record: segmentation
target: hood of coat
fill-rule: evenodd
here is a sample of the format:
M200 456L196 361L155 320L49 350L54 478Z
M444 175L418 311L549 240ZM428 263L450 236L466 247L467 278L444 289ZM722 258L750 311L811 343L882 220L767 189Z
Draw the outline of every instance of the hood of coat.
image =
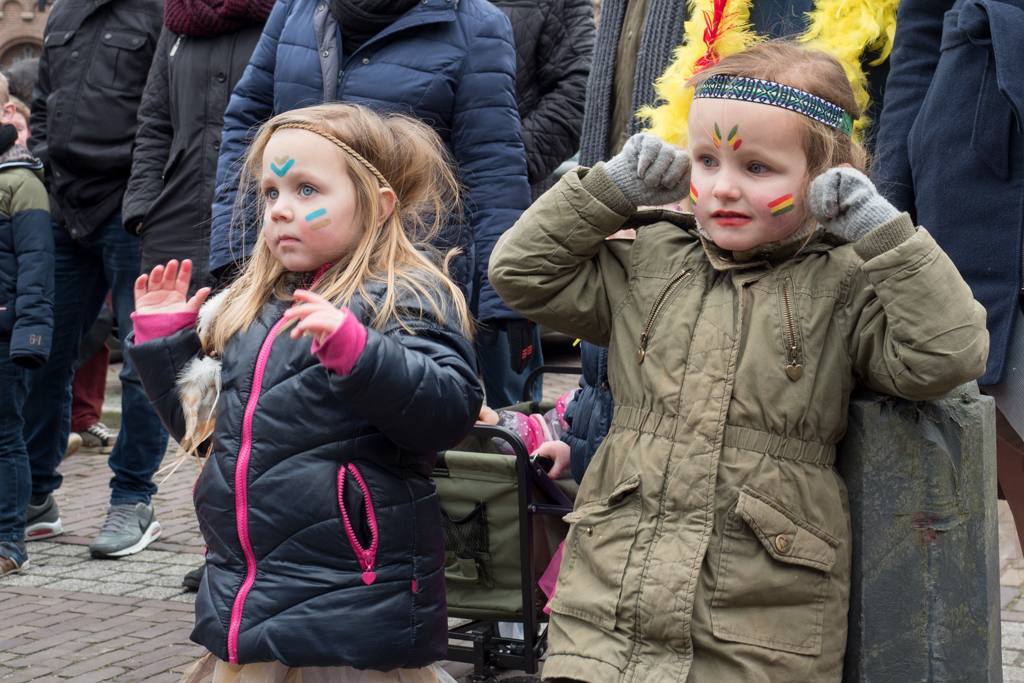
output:
M39 178L43 181L43 163L36 157L25 147L16 142L0 155L0 171L6 170L12 168L23 167L34 171Z

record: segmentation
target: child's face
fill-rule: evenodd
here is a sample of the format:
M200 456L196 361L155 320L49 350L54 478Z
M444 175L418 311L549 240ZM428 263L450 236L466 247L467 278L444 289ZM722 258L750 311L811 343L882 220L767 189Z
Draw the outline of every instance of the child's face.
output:
M776 107L741 101L701 98L694 100L689 116L690 148L692 162L690 199L696 219L719 247L734 251L745 251L764 243L779 241L792 233L810 217L804 200L808 168L799 125L799 114Z
M266 200L263 235L273 255L292 271L312 271L327 263L331 263L355 249L365 230L358 212L356 189L342 160L343 151L327 140L312 132L299 129L283 129L273 134L264 151L261 189Z
M16 142L24 146L27 144L27 140L31 135L27 122L22 114L16 111L11 119L10 123L13 124L18 132L18 137Z

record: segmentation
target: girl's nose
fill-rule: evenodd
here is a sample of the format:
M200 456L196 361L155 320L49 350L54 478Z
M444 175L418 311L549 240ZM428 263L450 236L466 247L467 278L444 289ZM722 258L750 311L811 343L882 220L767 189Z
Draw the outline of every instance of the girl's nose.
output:
M715 198L721 201L735 201L741 198L741 190L735 174L733 171L723 168L720 172L716 174L715 181L711 194Z
M292 220L293 216L292 210L287 201L282 197L277 200L270 208L269 213L271 220L278 222L288 222Z

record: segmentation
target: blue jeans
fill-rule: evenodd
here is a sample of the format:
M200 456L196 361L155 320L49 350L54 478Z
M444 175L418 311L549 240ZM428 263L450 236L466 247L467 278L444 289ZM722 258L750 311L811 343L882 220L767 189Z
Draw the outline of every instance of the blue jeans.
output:
M490 347L477 342L476 346L477 360L483 381L487 405L494 409L503 408L522 402L522 394L526 379L531 372L543 364L539 327L535 327L534 352L526 369L520 374L513 373L510 364L510 346L506 332L499 331L497 345ZM532 394L533 400L542 400L542 377L534 383Z
M43 368L30 374L28 398L25 411L25 439L31 463L32 479L32 498L37 501L58 488L63 480L57 470L67 446L70 424L73 365L78 356L81 339L93 327L108 290L112 299L112 310L118 322L118 336L123 346L132 329L131 314L134 310L134 282L140 273L139 239L125 232L119 211L89 236L76 240L54 222L55 273L54 336L49 360ZM111 481L111 504L147 503L158 488L152 480L167 447L168 435L151 407L126 352L120 377L122 389L122 422L115 445L107 461L114 475Z
M26 371L10 361L10 339L0 339L0 541L24 541L27 508L30 496L31 480L28 455L23 437L23 424L22 411L26 398Z

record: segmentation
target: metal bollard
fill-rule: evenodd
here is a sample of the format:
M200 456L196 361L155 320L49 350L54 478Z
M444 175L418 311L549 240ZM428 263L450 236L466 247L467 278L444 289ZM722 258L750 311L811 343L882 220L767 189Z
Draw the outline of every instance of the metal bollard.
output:
M851 399L848 433L838 447L837 468L848 487L853 529L853 561L848 640L843 683L920 682L1002 682L1001 660L995 421L994 399L981 395L974 381L933 402L912 402L872 392L859 392Z

